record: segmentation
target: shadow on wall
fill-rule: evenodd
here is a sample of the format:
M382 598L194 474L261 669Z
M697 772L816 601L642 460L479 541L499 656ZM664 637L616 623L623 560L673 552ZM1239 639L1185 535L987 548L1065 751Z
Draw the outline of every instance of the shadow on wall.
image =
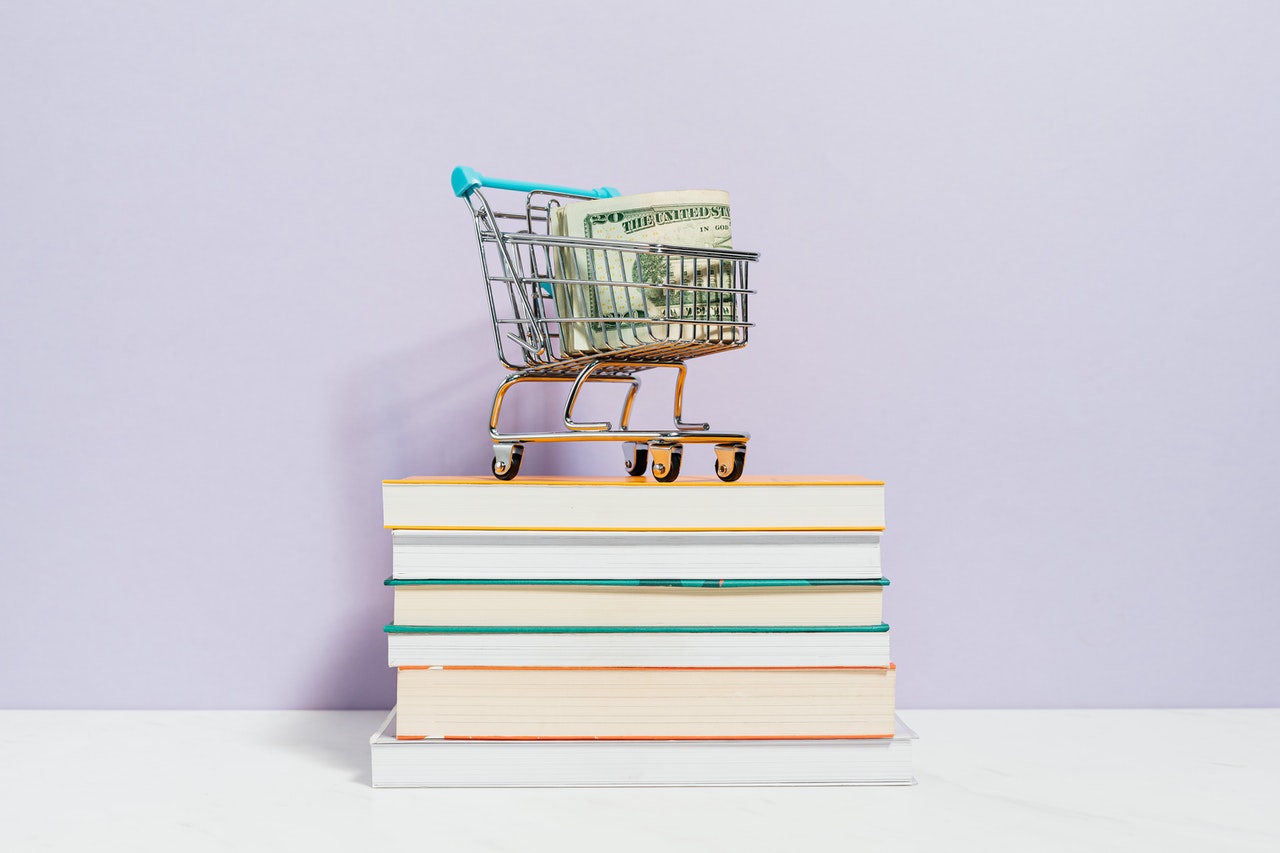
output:
M491 327L485 318L355 372L346 383L337 401L334 453L342 460L340 517L346 569L337 582L349 604L334 623L328 648L323 650L313 679L301 698L302 707L329 709L388 709L394 702L394 673L387 667L384 625L391 620L391 593L382 583L390 574L390 534L382 527L381 480L414 475L454 475L491 476L492 444L486 431L493 394L506 372L494 353ZM505 430L558 429L567 386L536 383L513 390L505 399L501 427ZM547 444L526 455L524 474L575 473L594 461L601 472L623 473L617 445L597 448L578 445ZM584 393L582 413L591 418L616 416L623 394L612 387ZM669 389L661 389L653 401L669 420Z
M447 333L354 373L337 399L335 452L342 461L340 525L348 569L338 582L350 604L333 626L330 647L323 652L312 684L302 699L305 708L386 709L394 703L394 675L386 664L386 646L382 626L391 620L391 593L382 581L390 575L390 534L382 527L381 480L412 475L488 475L493 449L486 430L493 392L506 373L494 354L491 327L483 321ZM550 394L510 394L504 408L504 426L509 415L517 422L544 423L557 415L558 401Z

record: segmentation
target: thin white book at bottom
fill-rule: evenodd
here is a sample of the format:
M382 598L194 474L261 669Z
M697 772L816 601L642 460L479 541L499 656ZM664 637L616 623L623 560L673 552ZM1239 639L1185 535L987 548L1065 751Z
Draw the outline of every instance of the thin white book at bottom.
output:
M704 740L530 740L436 739L398 740L395 736L395 712L393 708L370 740L373 787L561 787L903 785L914 784L910 751L917 735L896 716L893 738Z
M567 628L560 631L451 632L449 628L430 630L388 626L388 662L391 667L415 666L684 667L795 666L799 667L850 666L880 667L890 665L890 635L886 625L858 629L766 632L708 631L637 631L583 632Z

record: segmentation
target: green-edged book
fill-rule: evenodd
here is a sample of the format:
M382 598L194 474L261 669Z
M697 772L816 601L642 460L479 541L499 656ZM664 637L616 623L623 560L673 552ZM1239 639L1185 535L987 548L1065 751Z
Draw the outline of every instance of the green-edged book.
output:
M394 624L399 626L594 627L677 629L746 626L774 626L782 628L810 628L878 625L883 621L882 600L887 579L737 579L715 580L654 579L632 580L386 580L394 591Z
M789 579L536 581L480 580L469 582L387 580L396 593L395 624L386 626L390 666L727 667L747 666L796 667L886 666L890 663L889 628L881 619L881 594L888 580L807 580Z

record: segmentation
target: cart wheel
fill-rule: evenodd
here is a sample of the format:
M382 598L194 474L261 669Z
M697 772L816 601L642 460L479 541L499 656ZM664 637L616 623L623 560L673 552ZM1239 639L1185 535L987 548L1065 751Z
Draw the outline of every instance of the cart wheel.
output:
M508 481L514 479L518 474L523 453L523 444L496 444L494 448L494 457L491 463L491 470L495 477L501 480Z
M716 456L715 474L724 482L734 482L742 476L745 464L745 455L746 449L744 445L736 444L732 445L719 445L715 446Z
M649 457L647 445L631 442L623 442L624 466L629 475L635 477L642 477L646 473Z
M649 450L652 457L651 470L655 480L664 483L674 482L679 475L681 464L683 448L681 444L651 444Z

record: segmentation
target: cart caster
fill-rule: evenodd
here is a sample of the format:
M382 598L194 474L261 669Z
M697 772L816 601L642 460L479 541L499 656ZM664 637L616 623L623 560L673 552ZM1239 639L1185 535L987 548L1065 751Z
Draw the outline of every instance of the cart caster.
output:
M664 483L674 482L677 478L680 471L683 448L681 444L663 444L651 443L648 449L652 459L651 470L655 480Z
M648 449L646 445L633 442L623 442L624 466L629 475L635 477L642 477L646 473L649 457Z
M508 481L514 479L518 474L523 453L523 444L495 444L491 469L494 476L501 480Z
M724 482L734 482L741 477L744 469L746 446L741 444L720 444L715 446L716 461L715 470L716 475Z

